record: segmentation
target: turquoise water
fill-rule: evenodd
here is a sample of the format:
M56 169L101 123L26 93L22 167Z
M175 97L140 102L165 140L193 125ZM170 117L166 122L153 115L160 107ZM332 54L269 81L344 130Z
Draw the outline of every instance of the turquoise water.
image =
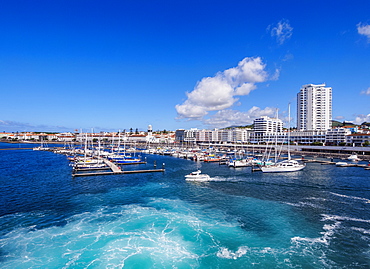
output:
M0 150L0 228L0 268L370 268L370 172L361 168L339 167L309 163L303 171L284 174L265 174L245 168L233 169L213 163L198 163L166 156L146 155L148 164L126 167L122 169L151 169L155 160L159 166L165 162L166 173L79 177L73 178L65 156L47 152L27 150ZM185 182L184 175L199 168L212 177L212 181L204 183ZM0 144L0 147L19 147L20 145Z

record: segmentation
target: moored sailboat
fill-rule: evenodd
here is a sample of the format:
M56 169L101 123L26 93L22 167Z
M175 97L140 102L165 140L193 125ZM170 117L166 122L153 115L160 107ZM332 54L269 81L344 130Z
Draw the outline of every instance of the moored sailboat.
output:
M305 168L305 164L291 159L290 150L290 104L288 108L289 127L287 137L288 155L288 159L283 161L277 162L277 156L274 164L270 165L264 165L260 167L262 172L266 173L271 172L293 172L301 170ZM277 148L274 149L277 151Z

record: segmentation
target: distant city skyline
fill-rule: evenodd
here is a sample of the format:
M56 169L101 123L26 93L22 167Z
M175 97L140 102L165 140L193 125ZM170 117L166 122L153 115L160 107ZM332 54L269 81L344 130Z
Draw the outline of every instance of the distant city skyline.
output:
M0 131L46 131L59 132L79 130L113 131L133 129L146 130L149 124L156 130L169 130L199 128L213 129L236 125L248 125L261 116L274 117L278 108L280 117L286 124L288 103L291 103L292 126L297 126L296 110L297 94L303 85L324 83L332 89L332 119L357 123L370 122L370 43L370 2L366 0L312 1L213 1L159 2L146 0L130 1L45 1L3 1L0 11L0 80L1 100Z

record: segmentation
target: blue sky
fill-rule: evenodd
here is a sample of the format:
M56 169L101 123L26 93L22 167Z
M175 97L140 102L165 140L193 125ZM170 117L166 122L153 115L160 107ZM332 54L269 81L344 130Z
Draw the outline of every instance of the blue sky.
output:
M296 117L296 96L302 85L324 83L333 88L333 119L361 122L370 120L370 0L337 1L294 0L290 1L201 1L158 1L152 0L120 1L64 0L42 1L0 0L0 86L1 96L0 131L72 131L76 129L102 131L133 129L145 130L150 123L154 130L175 130L181 128L220 128L225 126L251 124L254 118L264 115L273 116L277 107L282 117L286 117L287 106L291 103L294 126Z

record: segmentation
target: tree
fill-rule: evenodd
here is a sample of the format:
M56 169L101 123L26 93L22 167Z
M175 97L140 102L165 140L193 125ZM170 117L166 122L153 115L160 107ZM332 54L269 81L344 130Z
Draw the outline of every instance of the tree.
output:
M321 142L314 142L310 145L322 146L324 144Z

